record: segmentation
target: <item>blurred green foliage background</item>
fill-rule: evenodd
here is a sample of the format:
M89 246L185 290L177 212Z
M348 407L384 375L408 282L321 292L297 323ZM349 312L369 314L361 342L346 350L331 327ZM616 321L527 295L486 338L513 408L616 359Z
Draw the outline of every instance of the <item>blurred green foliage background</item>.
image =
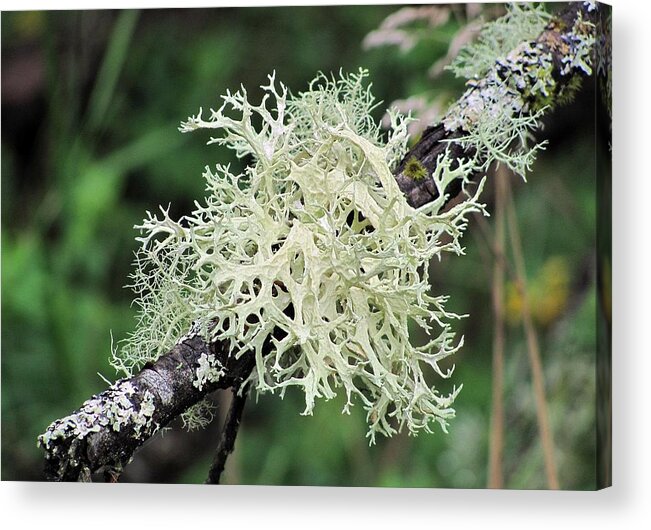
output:
M396 46L363 50L362 39L399 7L385 5L125 11L4 12L2 16L2 480L42 480L42 456L35 439L53 419L66 415L107 384L98 376L116 377L108 363L111 341L123 339L135 323L128 282L137 224L147 211L169 203L175 217L189 212L203 194L203 166L231 161L236 168L242 163L221 147L205 146L208 136L179 134L177 125L200 107L219 106L218 95L243 84L253 96L272 70L294 93L303 90L318 71L369 69L375 95L386 103L425 92L450 99L460 96L464 85L447 73L432 81L427 69L446 54L453 36L466 21L461 9L405 55ZM342 401L319 402L313 417L300 416L302 396L289 392L283 401L268 395L248 403L235 453L228 462L225 483L366 486L455 487L477 488L486 486L490 421L492 320L490 294L493 260L486 244L486 227L473 220L466 236L467 255L431 264L433 290L451 295L449 309L471 315L457 325L466 342L449 385L463 383L450 433L383 439L369 448L363 410L357 406L350 416L341 415ZM535 320L540 336L561 487L587 490L595 487L595 247L594 86L587 82L575 102L551 114L538 138L550 140L527 183L511 177L527 264ZM518 291L507 285L506 409L505 486L515 488L546 488ZM219 417L207 430L189 433L176 428L148 442L122 477L123 481L203 482L219 432ZM214 396L222 416L229 396ZM489 184L484 199L492 212L492 188Z

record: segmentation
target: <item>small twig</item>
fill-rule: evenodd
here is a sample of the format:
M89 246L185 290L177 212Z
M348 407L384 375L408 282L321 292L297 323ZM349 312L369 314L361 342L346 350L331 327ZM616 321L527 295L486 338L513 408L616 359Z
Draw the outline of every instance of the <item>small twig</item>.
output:
M500 489L504 487L503 473L504 417L503 385L504 379L504 286L506 263L504 258L505 238L504 214L505 206L506 188L508 173L501 165L495 174L495 231L493 247L495 259L493 269L492 288L492 301L494 317L492 375L492 403L489 454L489 465L488 488Z
M513 200L510 191L507 187L506 191L508 204L507 213L507 221L515 265L517 280L516 284L520 293L522 301L522 313L523 325L527 341L527 348L531 367L538 424L540 433L548 485L550 489L559 489L559 485L554 454L554 447L552 431L549 422L546 395L545 397L544 376L538 339L531 314L526 279L526 272L520 237Z
M477 222L477 226L482 238L482 242L484 246L491 254L494 260L504 267L504 270L512 281L516 281L516 274L511 264L507 259L503 248L497 250L492 242L489 234L490 228L488 221L481 214L473 213L474 217Z
M205 484L219 484L221 475L224 470L227 458L233 451L248 393L248 387L246 387L239 393L237 388L233 386L233 395L226 420L225 421L213 462L209 471Z

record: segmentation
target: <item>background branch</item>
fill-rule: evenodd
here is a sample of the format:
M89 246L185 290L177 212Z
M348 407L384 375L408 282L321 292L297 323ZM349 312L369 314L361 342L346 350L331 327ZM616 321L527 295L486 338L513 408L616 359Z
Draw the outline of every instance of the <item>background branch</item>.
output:
M232 398L227 417L224 424L214 459L208 474L206 484L219 484L221 476L224 470L226 461L228 457L233 451L234 447L249 389L247 387L241 390L234 388Z
M489 470L488 487L498 489L504 487L503 470L504 421L504 345L505 341L504 292L505 271L506 267L504 258L505 240L504 213L508 172L502 166L495 174L495 231L493 248L497 257L493 259L493 275L491 288L494 324L493 332L492 391L492 402L490 436L489 453Z

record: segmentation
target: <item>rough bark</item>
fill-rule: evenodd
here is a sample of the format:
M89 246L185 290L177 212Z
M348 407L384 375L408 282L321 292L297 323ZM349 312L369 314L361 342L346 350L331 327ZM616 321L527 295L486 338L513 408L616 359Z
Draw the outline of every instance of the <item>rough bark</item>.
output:
M255 360L249 355L237 356L237 352L229 352L226 343L208 343L198 336L187 335L171 351L130 379L118 381L108 389L85 402L76 412L51 424L38 440L46 452L45 473L47 479L61 481L88 480L92 474L103 470L112 480L130 460L138 447L177 416L215 390L232 387L239 388L252 369ZM456 160L476 155L457 141L465 135L464 127L468 127L468 114L459 126L450 126L451 121L464 113L471 103L479 98L488 104L499 104L485 98L486 79L472 81L469 88L448 113L442 122L428 128L395 170L395 178L410 204L416 208L437 198L438 193L430 178L424 177L421 171L415 172L408 170L415 160L418 168L426 168L428 177L435 170L439 156L446 151ZM574 52L575 22L580 15L584 21L593 21L594 15L586 3L578 2L572 4L552 21L535 42L537 51L552 56L554 84L548 99L554 99L578 77L588 74L577 68L567 73L567 59ZM510 68L519 63L517 53L508 61L498 61L488 75L508 78ZM221 369L220 377L200 379L198 370L208 358L214 369ZM524 89L519 95L525 108L535 111L540 102ZM459 181L451 183L445 192L450 200L459 193L463 184ZM227 441L226 453L231 451L235 436ZM223 468L223 462L218 465L213 480ZM242 412L238 408L236 421L237 425Z
M84 403L81 408L69 416L53 422L39 439L46 451L45 474L48 480L62 481L89 480L91 474L102 471L115 477L130 460L138 447L177 416L215 390L240 386L252 369L254 362L253 356L249 354L239 357L231 355L226 344L222 342L209 344L199 336L186 336L171 351L143 369L131 379L118 381L102 393L95 395ZM198 384L197 370L202 356L216 358L223 367L224 375L214 382L206 381L203 385Z

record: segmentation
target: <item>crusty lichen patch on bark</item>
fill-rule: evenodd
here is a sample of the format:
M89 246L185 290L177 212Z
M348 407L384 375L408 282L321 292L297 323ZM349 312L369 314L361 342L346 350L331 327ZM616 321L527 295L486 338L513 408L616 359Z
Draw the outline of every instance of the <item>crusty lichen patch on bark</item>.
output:
M216 383L220 377L224 375L224 368L218 359L213 355L203 354L199 359L198 366L196 370L196 379L193 383L200 391L206 383Z
M86 401L78 411L66 417L53 422L38 439L38 445L46 449L46 459L57 459L61 464L59 471L62 477L69 467L85 466L79 453L86 438L107 428L117 432L126 429L130 429L135 440L144 440L152 436L160 427L152 420L155 410L154 395L146 389L141 398L136 398L136 389L130 381L122 380L114 384L105 391Z

